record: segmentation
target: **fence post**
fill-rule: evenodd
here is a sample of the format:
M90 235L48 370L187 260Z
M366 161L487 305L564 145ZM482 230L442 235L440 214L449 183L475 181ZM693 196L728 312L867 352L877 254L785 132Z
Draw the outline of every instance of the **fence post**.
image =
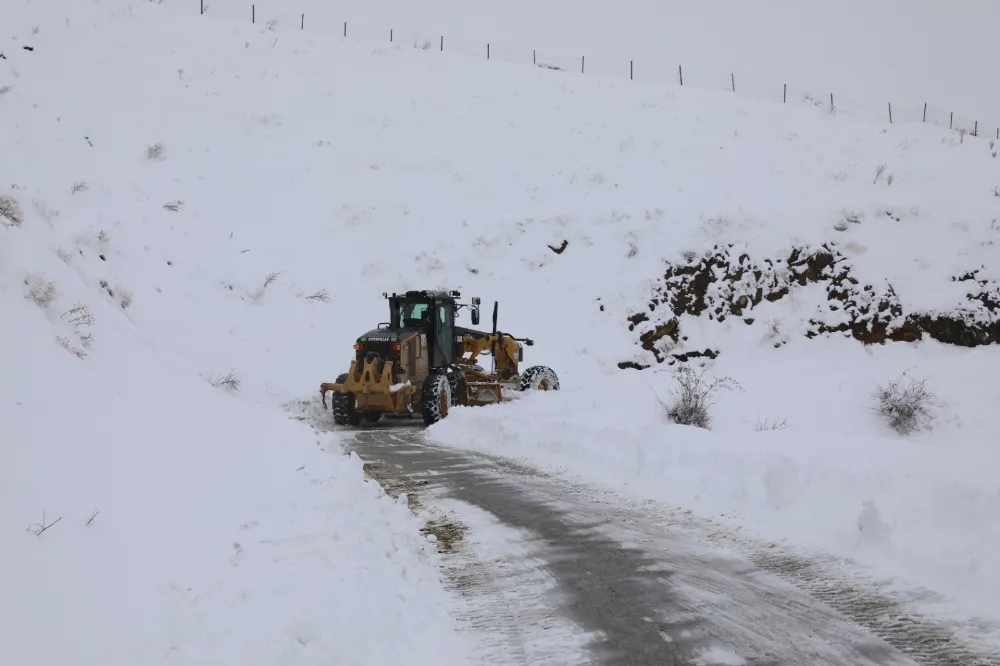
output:
M255 4L252 4L252 24L255 24Z
M346 37L347 35L347 23L345 20L343 30L343 36Z
M978 137L978 120L976 120L975 123L974 127L973 134L974 137Z
M783 103L787 103L787 83L786 83L784 84L783 85Z
M830 113L834 113L834 96L832 92L830 94Z
M204 0L200 0L200 14L203 15L204 13Z
M949 127L950 130L953 129L953 119L954 113L952 112L950 112L950 116Z
M888 105L889 123L892 124L892 115L891 102L889 102Z
M533 64L537 66L536 50L533 49Z
M581 56L581 74L583 74L585 69L585 56Z
M682 65L678 65L679 77L679 81L681 86L683 86L683 82Z
M634 61L630 61L630 80L634 80Z
M734 73L731 73L731 80L732 92L736 93L735 92L735 84Z
M304 12L301 16L301 23L300 30L304 30Z
M440 39L440 51L443 52L443 36L441 36Z
M487 43L487 60L490 60L490 45L491 44Z
M925 102L923 110L923 117L922 122L926 123L927 107L927 103Z

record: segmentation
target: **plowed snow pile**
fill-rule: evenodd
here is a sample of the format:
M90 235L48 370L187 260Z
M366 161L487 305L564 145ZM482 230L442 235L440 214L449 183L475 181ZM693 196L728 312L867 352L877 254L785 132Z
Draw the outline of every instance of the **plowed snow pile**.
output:
M63 2L0 5L0 202L0 319L4 324L0 358L0 544L6 563L0 575L0 662L15 664L418 663L443 654L462 664L465 646L453 631L443 591L412 516L363 479L359 463L279 410L294 400L313 410L319 386L347 369L355 336L387 318L381 292L441 287L500 301L500 329L535 339L524 365L545 364L559 372L563 391L493 408L457 410L429 433L444 443L514 455L683 506L757 536L857 559L881 574L931 588L965 614L998 618L1000 530L998 346L988 343L1000 240L1000 161L987 140L914 124L883 126L804 105L636 82L613 82L523 65L471 60L406 43L373 43L266 22L233 24L178 3ZM667 401L679 356L743 387L717 395L711 432L669 424L653 392ZM932 429L899 436L869 408L874 387L909 369L943 400ZM802 279L767 265L832 245L837 260ZM968 339L932 322L959 314L987 331ZM674 290L687 270L698 274L681 308Z

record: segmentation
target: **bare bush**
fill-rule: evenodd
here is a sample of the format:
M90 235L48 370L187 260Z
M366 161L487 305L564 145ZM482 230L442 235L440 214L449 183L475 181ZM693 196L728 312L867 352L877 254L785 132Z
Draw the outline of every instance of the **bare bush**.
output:
M46 307L57 298L58 294L57 288L54 282L46 281L43 276L35 275L29 275L25 281L28 288L28 292L27 297L41 307Z
M74 307L60 316L76 328L83 326L92 326L96 321L88 306L78 302Z
M875 177L873 180L873 184L877 183L880 178L882 177L887 167L887 163L884 163L877 166Z
M168 202L163 205L163 208L169 211L173 212L177 212L184 206L184 202L180 200L176 200L174 201Z
M81 192L88 191L90 187L86 181L75 181L72 186L71 191L74 194Z
M887 186L891 186L895 181L895 176L891 173L890 173L886 175L885 181L887 185Z
M89 334L84 335L80 335L80 346L74 346L69 339L59 336L56 337L59 344L65 349L79 358L82 359L86 358L88 349L92 346L93 337Z
M43 510L41 522L30 524L28 530L32 532L37 536L39 536L62 520L61 516L50 522L46 519L46 512Z
M225 375L213 375L208 380L211 385L216 388L223 387L238 391L243 381L237 377L235 371L233 369Z
M133 297L132 293L128 290L121 287L118 291L119 302L120 306L123 310L128 309L131 305L133 301Z
M330 297L329 293L327 289L323 288L318 290L314 293L306 297L307 300L315 300L323 303L327 303L330 301Z
M787 419L777 420L771 420L767 419L761 420L758 416L758 420L754 430L759 432L768 431L774 431L783 430L787 425Z
M261 301L265 295L267 287L275 282L280 274L280 272L274 272L267 275L262 286L253 293L252 298L255 302Z
M1000 197L1000 185L996 186L995 186L992 192L994 197Z
M936 408L943 404L936 395L927 388L927 378L915 379L906 371L885 386L877 385L876 391L872 395L876 405L869 407L885 418L892 429L902 435L907 435L918 430L929 429L931 424L936 418Z
M714 403L714 396L720 390L742 390L741 386L731 377L718 377L709 381L705 379L706 369L697 372L687 366L680 366L674 376L679 386L672 390L672 401L665 402L657 396L658 401L671 421L678 424L710 429L711 421L709 410Z
M0 86L0 98L1 98L7 94L12 90L12 86L8 85L3 85L5 86Z
M9 195L0 195L0 222L9 227L15 227L20 226L23 222L23 212L19 203L15 198Z
M146 152L146 156L148 160L160 160L164 159L165 147L163 143L159 142L147 147Z

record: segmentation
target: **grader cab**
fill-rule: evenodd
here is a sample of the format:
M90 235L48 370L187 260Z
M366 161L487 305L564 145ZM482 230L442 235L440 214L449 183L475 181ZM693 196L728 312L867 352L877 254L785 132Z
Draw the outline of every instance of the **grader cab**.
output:
M336 424L343 425L375 424L383 417L421 418L428 426L447 416L450 406L485 405L505 401L512 391L559 390L559 381L555 372L546 366L533 366L519 373L525 346L534 345L532 340L497 331L498 304L494 303L492 333L458 326L456 322L462 309L468 309L473 327L480 322L480 298L473 298L470 304L459 303L460 293L456 291L408 291L403 294L382 294L389 302L389 321L357 338L354 357L347 372L339 376L335 383L322 383L319 391L325 408L327 393L332 393L330 404ZM492 357L489 372L480 363L483 356Z

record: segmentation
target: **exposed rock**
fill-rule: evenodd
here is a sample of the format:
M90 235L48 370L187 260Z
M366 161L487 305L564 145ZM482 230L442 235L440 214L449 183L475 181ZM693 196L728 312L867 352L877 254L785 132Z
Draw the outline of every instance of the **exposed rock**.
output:
M685 254L683 263L669 265L648 306L650 313L640 312L629 317L629 330L638 331L640 347L653 354L659 364L671 358L681 361L704 356L715 358L706 352L672 353L673 346L687 337L680 334L680 318L684 316L703 317L722 322L729 316L740 317L751 326L755 319L750 313L763 301L776 302L786 297L796 288L814 284L824 284L827 295L826 307L808 321L807 338L828 334L848 335L866 345L918 341L925 335L944 343L970 347L1000 343L1000 283L980 277L981 268L951 279L971 285L966 304L956 304L956 311L935 313L923 312L905 313L893 285L862 285L851 273L851 264L835 243L825 243L817 249L794 248L787 257L754 261L745 253L733 258L731 245L717 246L700 257L692 253ZM673 344L660 343L668 337Z

